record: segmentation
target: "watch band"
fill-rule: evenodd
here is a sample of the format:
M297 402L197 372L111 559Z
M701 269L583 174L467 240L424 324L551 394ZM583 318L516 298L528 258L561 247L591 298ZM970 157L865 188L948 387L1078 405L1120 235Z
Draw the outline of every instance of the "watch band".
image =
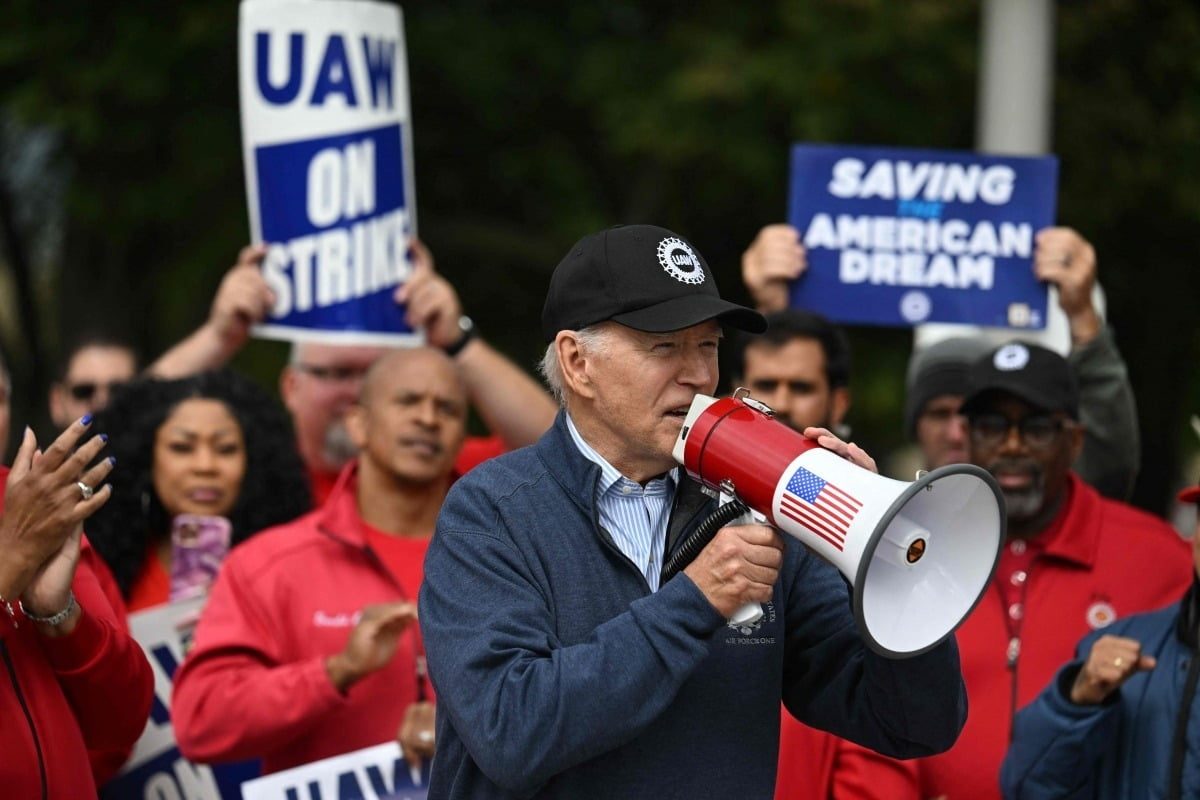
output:
M458 319L458 326L462 332L462 336L454 343L443 348L443 351L451 358L455 358L469 343L476 335L476 329L473 321L470 317L463 315Z

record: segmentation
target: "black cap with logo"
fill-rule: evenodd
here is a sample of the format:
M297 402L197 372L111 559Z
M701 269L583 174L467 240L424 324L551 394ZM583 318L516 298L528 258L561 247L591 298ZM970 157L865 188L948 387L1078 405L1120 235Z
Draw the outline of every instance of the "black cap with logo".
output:
M1056 352L1031 343L1013 342L1002 346L973 363L967 372L966 393L961 408L963 414L969 415L981 406L986 396L999 391L1007 392L1046 412L1066 412L1073 418L1078 419L1078 387L1067 361Z
M553 272L542 315L543 334L548 343L562 330L578 330L597 323L610 320L644 332L667 332L679 330L713 319L755 334L766 330L766 319L758 312L722 299L711 271L699 253L685 240L665 228L647 225L619 226L583 237L572 247Z

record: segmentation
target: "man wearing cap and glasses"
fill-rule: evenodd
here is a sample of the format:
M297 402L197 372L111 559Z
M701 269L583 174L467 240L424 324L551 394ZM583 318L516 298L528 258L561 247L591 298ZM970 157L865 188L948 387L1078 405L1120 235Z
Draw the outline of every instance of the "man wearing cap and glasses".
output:
M968 367L962 411L967 417L969 461L991 472L1003 491L1008 515L1007 543L988 591L957 633L972 712L957 743L947 753L902 764L877 762L872 769L891 775L899 767L910 774L911 792L897 797L1000 798L999 771L1017 709L1030 702L1071 655L1078 638L1131 614L1159 607L1178 598L1191 583L1185 543L1165 521L1120 502L1103 498L1071 470L1081 448L1084 432L1078 418L1079 388L1065 359L1052 351L1032 344L1010 343L990 352ZM865 778L868 786L873 779L869 766Z
M1200 518L1192 542L1193 583L1180 602L1158 611L1131 616L1084 638L1077 647L1074 660L1062 667L1033 703L1018 713L1001 777L1006 796L1014 798L1060 798L1062 787L1079 787L1081 796L1100 798L1153 797L1177 798L1194 796L1200 783L1200 769L1190 745L1200 727L1200 705L1193 702L1200 679L1200 659L1197 652L1200 630ZM1179 502L1200 504L1200 484L1179 492Z
M910 660L888 661L867 650L854 628L846 584L834 568L764 525L725 527L682 573L660 586L662 561L716 506L673 462L671 451L694 395L715 391L720 323L759 333L765 326L760 314L720 299L711 271L688 242L661 227L638 225L614 228L580 239L552 275L542 320L548 347L542 370L563 404L554 426L537 444L486 463L458 481L445 502L427 558L419 606L432 679L438 694L438 743L428 797L770 797L774 784L781 698L793 713L812 724L904 758L937 752L952 744L966 713L954 640ZM871 470L871 457L820 429L809 429L819 443ZM765 604L764 618L754 626L730 627L725 618L748 600Z

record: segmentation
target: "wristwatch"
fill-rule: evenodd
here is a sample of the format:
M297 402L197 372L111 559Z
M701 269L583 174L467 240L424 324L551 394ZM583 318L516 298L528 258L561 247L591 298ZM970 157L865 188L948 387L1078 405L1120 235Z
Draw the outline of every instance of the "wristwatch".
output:
M462 334L456 342L443 348L444 351L449 357L454 358L459 354L476 335L476 329L473 320L468 316L464 315L459 317L458 322L458 326Z

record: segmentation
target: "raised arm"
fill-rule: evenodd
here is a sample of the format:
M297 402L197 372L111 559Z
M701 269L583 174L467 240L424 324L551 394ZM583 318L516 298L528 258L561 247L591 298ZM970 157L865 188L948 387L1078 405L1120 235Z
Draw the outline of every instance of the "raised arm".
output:
M425 329L429 345L442 348L452 355L466 383L471 403L492 433L500 436L511 449L535 442L553 422L557 407L551 397L532 376L517 366L471 330L464 330L462 304L453 286L435 270L432 254L418 239L412 239L414 271L409 281L397 290L396 301L407 305L407 320L410 325Z
M208 319L195 331L168 350L147 369L148 374L164 379L177 378L221 367L232 359L249 338L251 326L265 319L276 299L261 273L260 266L267 251L266 245L248 245L242 249L235 264L225 275L214 298Z
M1140 442L1136 405L1126 366L1116 346L1111 330L1104 325L1093 303L1097 266L1095 251L1087 240L1071 228L1055 227L1041 230L1037 236L1034 269L1038 277L1055 285L1058 289L1059 303L1067 318L1073 346L1067 358L1080 386L1080 415L1086 431L1083 450L1074 468L1085 481L1107 496L1123 500L1130 496L1139 466Z

